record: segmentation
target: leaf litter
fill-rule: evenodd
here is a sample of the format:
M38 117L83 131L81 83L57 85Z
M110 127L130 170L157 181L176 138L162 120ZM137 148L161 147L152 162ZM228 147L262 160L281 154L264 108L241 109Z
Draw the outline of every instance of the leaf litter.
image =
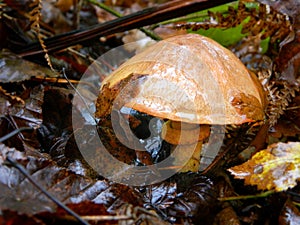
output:
M299 202L299 188L297 184L299 169L298 144L299 137L297 125L299 118L297 111L298 102L293 96L298 96L299 60L299 24L298 1L289 0L281 4L271 1L261 1L272 8L270 14L262 4L258 11L247 7L231 8L227 19L216 13L210 13L207 18L220 24L198 24L208 29L213 27L222 29L237 25L237 20L231 20L237 13L251 17L250 21L244 28L243 33L251 32L237 43L229 46L249 68L258 73L264 81L266 89L273 94L273 99L269 98L270 103L268 116L271 126L267 138L261 140L260 147L266 149L256 153L244 164L233 167L238 177L245 179L246 184L256 185L256 188L242 184L228 176L224 170L210 171L211 179L198 174L179 174L159 184L141 188L130 187L110 182L92 172L81 158L72 138L73 132L79 132L71 130L70 113L73 91L69 91L69 85L55 80L35 80L31 78L46 74L44 68L38 68L14 55L3 51L1 59L4 64L1 84L4 91L1 91L1 137L20 127L33 127L34 133L21 132L1 144L1 169L0 183L2 192L0 196L1 222L13 224L49 224L76 223L76 221L35 188L20 172L4 163L7 154L11 156L26 168L34 180L44 186L47 190L85 218L85 216L99 216L90 223L97 224L213 224L223 224L230 221L234 224L275 224L299 223L299 209L295 202ZM276 189L279 193L262 200L249 200L225 202L216 201L217 196L226 197L247 194L256 194L258 189ZM59 68L62 60L74 74L80 73L82 68L88 68L88 61L80 59L72 53L67 55L61 52L53 66ZM58 33L62 29L71 29L68 11L63 10L58 13L64 17L63 21L67 21L63 27L54 28ZM17 27L22 40L32 38L20 22ZM5 69L9 58L12 59L13 65L12 71L18 71L15 75ZM128 150L124 149L122 155L124 160L135 161L135 155L128 157ZM87 54L91 53L88 47L80 46L76 49ZM113 134L105 141L119 145ZM91 6L84 6L87 14L95 16ZM13 22L6 17L6 26L16 27ZM13 5L11 1L6 1L13 10L21 6ZM269 46L262 51L262 40ZM236 138L235 146L240 146L242 141ZM215 177L222 176L227 182L220 181ZM108 40L117 41L117 37L109 37ZM43 10L57 10L52 6ZM79 120L84 120L79 112L77 116ZM262 214L265 210L271 219ZM229 186L231 191L223 191ZM88 127L80 131L85 133ZM226 167L226 163L221 163L222 167ZM286 13L291 20L286 19ZM292 123L293 129L288 128Z

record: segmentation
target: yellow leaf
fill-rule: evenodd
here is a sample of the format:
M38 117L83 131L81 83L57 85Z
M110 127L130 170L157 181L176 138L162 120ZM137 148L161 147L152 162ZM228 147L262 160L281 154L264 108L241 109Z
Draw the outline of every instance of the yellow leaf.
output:
M261 151L252 156L252 158L246 162L240 165L228 169L234 177L240 179L244 179L246 184L253 185L257 185L257 188L261 190L268 190L283 191L293 187L296 185L297 180L300 176L300 142L290 142L288 143L278 143L270 145L267 149Z

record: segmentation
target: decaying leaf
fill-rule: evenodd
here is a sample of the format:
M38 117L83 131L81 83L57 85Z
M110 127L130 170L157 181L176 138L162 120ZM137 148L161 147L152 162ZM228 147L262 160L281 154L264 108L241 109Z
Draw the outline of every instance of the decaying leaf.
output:
M269 5L276 10L281 13L286 14L296 20L299 15L299 11L300 3L298 0L282 0L278 1L270 0L258 0L258 2Z
M261 190L269 190L282 191L286 190L295 186L297 180L300 176L300 142L291 142L287 143L278 143L270 145L266 150L263 150L257 153L249 160L241 165L235 166L229 169L229 170L235 178L241 179L245 179L245 183L251 185L257 185L257 188Z
M0 223L3 224L17 225L21 224L26 225L34 225L32 224L39 225L45 225L45 223L39 219L29 215L24 214L20 215L18 212L7 210L2 210L2 214L0 217Z
M43 102L44 88L41 84L33 88L27 88L18 96L7 93L10 97L8 98L0 98L0 114L4 116L0 120L0 136L3 136L21 127L25 127L38 128L42 122L41 106ZM20 133L5 141L5 144L10 147L14 147L21 151L32 148L39 148L40 145L36 138L36 131L32 132L28 132Z
M281 212L281 214L279 217L278 225L287 225L300 224L300 214L299 209L295 206L291 200L292 199L288 199L285 204Z
M165 209L166 215L177 222L181 219L185 220L189 218L193 220L194 224L208 224L209 222L207 220L214 207L216 207L216 187L211 179L200 175L196 173L181 173L174 177L177 183L177 195L173 202L170 206Z
M9 51L4 49L0 53L0 81L4 83L13 82L19 82L24 81L36 76L42 76L44 77L46 75L52 77L56 77L59 75L47 68L42 66L23 59L20 57Z
M177 186L175 182L167 183L169 182L165 182L155 185L147 186L145 189L144 199L146 208L151 207L161 210L163 210L167 208L172 204L174 203L174 200L176 196Z
M79 215L85 220L89 222L89 224L98 225L117 225L118 223L118 218L115 217L115 213L108 213L106 207L102 204L98 204L87 201L82 201L84 202L76 203L71 203L67 204L67 206ZM75 218L70 216L64 209L60 208L58 208L56 212L53 213L49 212L43 212L39 213L36 217L43 221L51 221L51 224L78 224ZM113 220L109 220L109 218L113 218L114 217L116 218ZM7 215L8 213L6 212L5 216L8 217ZM50 224L46 222L45 222L45 224ZM23 224L26 225L30 225L28 224Z
M43 194L26 178L16 169L4 164L7 155L22 164L31 175L32 179L40 184L50 193L55 196L64 203L81 203L87 201L99 204L103 204L109 212L113 212L126 202L135 206L141 206L141 199L135 190L127 186L119 184L111 183L105 180L94 181L88 177L77 175L69 170L59 166L46 155L35 152L24 153L12 148L7 148L4 144L0 144L0 186L1 190L0 195L0 206L1 210L6 210L16 211L30 215L34 215L40 212L55 212L56 208L55 204Z
M299 11L300 13L300 2L297 0L284 0L278 1L262 0L258 1L269 5L274 9L279 12L287 15L291 18L292 24L291 31L289 35L286 39L281 42L281 48L278 56L274 63L278 66L277 70L281 73L280 78L288 81L292 84L294 84L296 79L299 77L300 57L299 51L300 49L300 38L299 34L300 20Z
M231 206L230 206L221 210L217 215L214 220L214 221L213 225L239 225L241 224L238 218L238 217L235 212Z
M170 223L163 220L162 220L154 210L148 210L142 207L134 206L130 204L124 204L118 209L117 214L120 215L130 216L130 218L125 220L120 220L118 224L119 225L138 224L158 225L170 225Z

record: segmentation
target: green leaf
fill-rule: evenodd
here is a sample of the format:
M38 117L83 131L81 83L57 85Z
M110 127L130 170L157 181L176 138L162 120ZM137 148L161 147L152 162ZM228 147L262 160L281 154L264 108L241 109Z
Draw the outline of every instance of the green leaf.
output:
M193 33L197 33L201 35L206 36L216 41L222 45L226 47L234 44L241 40L241 39L247 35L248 34L242 34L242 29L243 25L241 24L236 27L231 28L227 29L217 28L211 28L207 30L201 29L195 32L190 32Z

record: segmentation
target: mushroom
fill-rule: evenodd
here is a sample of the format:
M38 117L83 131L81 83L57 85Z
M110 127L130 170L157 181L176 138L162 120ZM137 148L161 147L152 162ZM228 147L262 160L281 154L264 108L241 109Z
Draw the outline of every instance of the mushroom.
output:
M96 118L106 118L111 112L113 108L120 109L125 106L147 114L167 120L163 125L161 135L165 141L180 148L180 155L194 150L192 157L181 170L182 172L189 171L198 171L199 167L201 147L203 142L210 136L210 125L217 125L240 124L264 120L265 96L261 85L255 75L248 71L241 61L230 51L211 39L197 34L186 34L169 38L156 43L133 57L123 64L103 81L96 104Z

